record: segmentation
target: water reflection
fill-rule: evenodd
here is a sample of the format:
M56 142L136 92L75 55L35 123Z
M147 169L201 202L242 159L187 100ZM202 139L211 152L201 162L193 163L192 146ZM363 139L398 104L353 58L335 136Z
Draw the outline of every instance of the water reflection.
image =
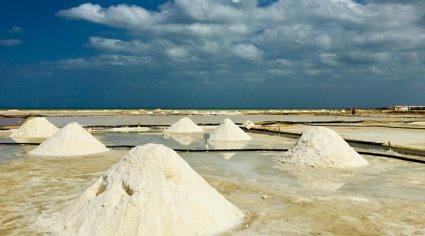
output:
M242 149L250 142L246 141L208 141L209 144L215 149ZM238 154L235 152L224 152L219 154L226 160L227 160L231 159L235 154Z
M332 191L336 191L344 185L346 183L337 182L329 179L322 176L318 176L314 175L301 173L297 172L291 172L297 179L304 188L308 189L317 190Z
M195 138L189 135L179 134L170 134L170 137L180 144L184 146L187 146L191 144L195 139Z

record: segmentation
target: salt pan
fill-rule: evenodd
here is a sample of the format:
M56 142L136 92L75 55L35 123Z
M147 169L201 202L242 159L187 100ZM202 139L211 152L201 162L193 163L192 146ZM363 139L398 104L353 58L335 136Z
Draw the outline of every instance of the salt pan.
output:
M107 171L77 199L50 221L52 231L59 235L100 235L104 236L113 235L213 235L232 229L243 221L244 215L240 210L229 202L200 176L174 151L162 145L154 144L146 144L132 149L118 162Z
M368 162L353 149L348 144L345 140L335 132L327 128L321 127L317 127L311 129L304 133L292 148L281 156L277 160L283 163L299 166L304 166L328 168L341 168L356 167L368 165Z
M36 148L28 153L31 155L54 156L68 156L85 155L97 153L107 151L109 150L104 145L85 130L77 123L74 122L67 125L54 134L54 135L42 143Z
M226 118L215 130L211 132L210 136L210 140L227 141L236 141L251 140L252 138L247 134L239 127L235 124L228 118Z

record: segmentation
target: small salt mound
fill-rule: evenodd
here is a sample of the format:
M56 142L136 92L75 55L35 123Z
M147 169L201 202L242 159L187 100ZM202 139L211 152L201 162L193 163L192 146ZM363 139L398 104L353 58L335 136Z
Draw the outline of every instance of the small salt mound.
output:
M199 175L174 151L162 145L154 144L149 144L131 149L119 162L114 165L78 198L51 220L52 230L59 235L154 235L158 236L179 235L214 235L232 229L243 221L244 215L240 210L228 201Z
M235 124L228 118L226 118L215 130L211 132L210 136L210 140L229 141L234 141L251 140L252 138L247 134L239 127Z
M304 133L291 149L278 158L276 159L282 163L300 166L304 166L328 168L341 168L356 167L368 165L368 162L353 149L337 133L327 128L321 127L317 127L311 129Z
M165 132L174 133L194 132L204 132L204 130L195 124L190 118L186 117L181 119L172 125L167 129L166 128Z
M107 151L109 150L104 145L85 130L77 123L74 122L67 125L54 134L54 135L42 143L36 148L28 153L31 155L54 156L68 156L85 155L97 153Z
M254 126L256 126L255 123L254 123L251 121L247 120L243 125L245 128L249 129Z
M50 137L59 130L59 129L47 120L46 118L42 117L38 117L36 118L30 119L25 122L22 126L10 135L11 138L25 139L42 138L48 138Z

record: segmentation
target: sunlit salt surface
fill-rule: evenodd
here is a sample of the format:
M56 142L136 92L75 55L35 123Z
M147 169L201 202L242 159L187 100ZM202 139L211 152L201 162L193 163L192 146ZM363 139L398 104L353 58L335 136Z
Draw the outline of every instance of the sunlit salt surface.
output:
M182 152L178 153L191 167L248 217L246 225L225 233L223 235L365 235L425 235L424 217L425 207L425 165L376 156L362 155L371 164L365 167L341 169L330 169L290 166L278 163L274 159L282 154L279 152L209 152L198 153L190 152ZM76 198L108 169L125 155L128 151L124 149L91 155L71 157L31 157L26 154L36 146L0 146L0 235L46 235L37 226L38 218L47 219L67 206L71 200ZM148 143L159 143L174 149L205 149L205 141L202 135L174 136L165 139L162 132L152 133L95 133L94 136L106 145L142 145ZM215 145L211 143L210 148L231 149L235 147L246 148L290 148L297 140L281 137L249 133L254 139L244 144ZM268 199L262 199L265 194Z

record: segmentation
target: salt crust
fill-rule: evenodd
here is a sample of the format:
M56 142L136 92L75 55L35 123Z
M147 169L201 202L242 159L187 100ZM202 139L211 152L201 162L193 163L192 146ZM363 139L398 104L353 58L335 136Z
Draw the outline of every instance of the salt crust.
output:
M173 150L158 144L146 144L132 149L118 162L108 170L90 187L83 194L57 215L48 221L50 225L54 235L158 235L212 235L232 229L243 221L244 214L213 188L199 175Z
M239 127L235 124L228 118L226 118L215 130L211 132L210 136L210 140L227 141L234 141L251 140L252 138L247 134Z
M194 132L204 132L204 130L195 124L190 118L186 117L184 117L175 123L171 125L168 129L165 130L165 132L174 133Z
M85 155L97 153L107 151L109 150L99 141L95 138L88 132L81 127L78 123L74 122L67 125L54 134L54 135L42 143L36 148L28 153L31 155L50 156L70 156Z
M37 117L26 121L20 128L13 132L10 136L12 138L24 139L41 138L48 138L50 137L59 130L59 129L47 120L46 118L42 117Z
M289 164L297 166L304 166L328 168L339 168L358 167L368 165L368 162L353 149L348 144L342 137L332 130L322 127L317 127L311 129L304 133L291 149L285 153L276 159L285 164Z

